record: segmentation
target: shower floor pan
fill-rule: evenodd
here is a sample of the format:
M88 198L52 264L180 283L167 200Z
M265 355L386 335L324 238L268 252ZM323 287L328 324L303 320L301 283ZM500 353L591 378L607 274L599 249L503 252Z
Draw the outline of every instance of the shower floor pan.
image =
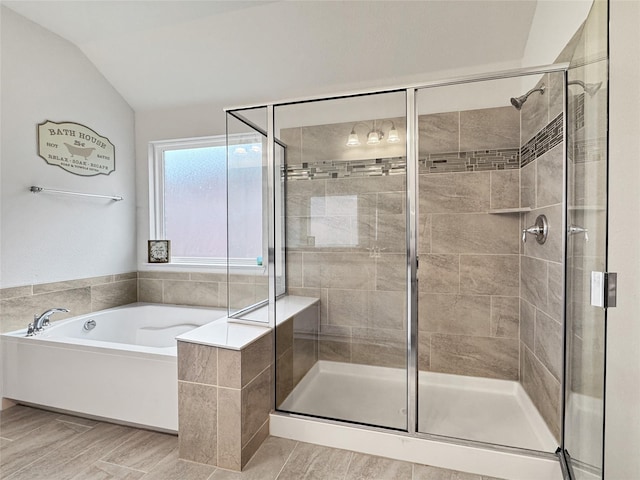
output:
M556 451L557 443L541 416L520 384L515 381L499 380L420 371L418 395L419 409L418 415L420 432L549 452ZM404 430L406 426L406 372L402 369L324 361L318 361L280 406L278 410Z

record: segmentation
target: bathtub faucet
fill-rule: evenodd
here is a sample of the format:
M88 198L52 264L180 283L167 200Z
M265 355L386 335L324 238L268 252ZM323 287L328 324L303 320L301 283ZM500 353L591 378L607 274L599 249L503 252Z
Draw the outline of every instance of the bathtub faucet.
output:
M34 322L29 324L27 333L27 337L33 335L43 330L47 326L49 325L50 321L49 317L55 313L65 313L71 311L65 308L53 308L44 312L40 315L34 315Z

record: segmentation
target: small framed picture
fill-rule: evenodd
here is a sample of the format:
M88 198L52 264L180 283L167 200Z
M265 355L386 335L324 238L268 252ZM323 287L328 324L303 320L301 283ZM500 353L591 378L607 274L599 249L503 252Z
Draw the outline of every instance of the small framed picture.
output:
M170 258L170 240L148 240L148 263L168 263Z

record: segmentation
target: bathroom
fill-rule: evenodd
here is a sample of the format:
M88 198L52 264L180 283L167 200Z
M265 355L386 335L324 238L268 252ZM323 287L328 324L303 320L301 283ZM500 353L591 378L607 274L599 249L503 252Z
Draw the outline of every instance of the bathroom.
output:
M26 327L33 315L53 306L69 308L75 315L140 301L224 308L228 291L246 291L248 285L264 297L266 280L259 289L257 279L228 285L225 271L213 272L209 269L194 267L186 272L172 265L147 265L146 260L149 235L148 149L150 141L198 137L225 132L222 111L213 116L210 111L253 100L247 97L230 100L221 105L201 105L151 110L129 107L110 84L69 43L3 8L3 33L23 45L34 44L26 61L22 49L3 46L3 63L16 67L3 70L3 132L3 157L2 332ZM522 253L519 231L534 224L536 209L558 204L557 200L525 206L521 202L527 195L527 173L536 168L539 174L546 157L516 169L480 171L478 176L488 180L485 198L489 205L478 210L462 212L447 211L433 199L420 199L420 213L427 212L441 226L430 224L431 238L419 237L416 247L421 261L419 277L435 267L444 279L453 260L461 271L455 281L475 288L477 278L464 274L464 261L474 256L501 254L509 261L526 262L552 270L562 261L555 257L546 260L529 234ZM456 153L488 149L486 145L464 147L464 113L499 105L503 120L518 141L492 148L519 149L532 137L526 135L526 110L534 109L541 99L547 102L553 97L554 73L521 81L494 80L478 83L478 93L468 91L473 86L440 86L418 92L419 102L424 99L427 108L418 103L418 122L429 122L428 115L458 116L457 147L429 151L419 139L418 160L426 160L424 154ZM401 325L388 315L379 322L396 322L389 329L400 335L384 337L385 343L373 334L355 338L350 318L368 317L369 299L382 303L373 309L385 316L384 306L402 311L406 286L374 288L351 295L352 289L343 287L331 292L331 286L311 284L311 288L318 288L327 322L335 327L331 333L319 331L318 354L326 360L345 359L377 360L378 364L397 366L407 345ZM521 272L516 273L517 290L495 292L489 302L487 328L491 328L491 308L519 306L518 328L509 323L499 335L469 335L467 345L485 338L492 342L487 350L495 353L500 347L512 361L500 375L512 378L521 374L518 359L528 358L527 369L547 374L548 386L559 395L561 374L557 370L557 348L550 357L535 344L542 339L557 343L560 328L555 310L550 311L547 304L540 308L520 285ZM77 120L103 133L117 146L116 171L108 176L82 178L45 164L35 153L35 125L45 120ZM379 258L369 259L375 250L357 253L366 265L381 263L386 257L394 259L391 270L406 261L404 250L392 251L398 238L404 241L398 218L404 216L404 206L393 200L404 195L407 186L400 185L375 194L389 199L380 205L388 211L377 211L378 220L388 219L392 224L378 223L381 227L375 231L376 205L368 205L366 233L370 239L378 233ZM433 237L434 232L450 231L445 215L480 215L492 225L485 234L495 238L504 227L512 232L502 252L477 251ZM418 350L424 353L427 343L434 351L417 359L420 366L433 363L433 369L442 374L442 353L437 348L459 332L446 331L440 319L419 317ZM125 201L112 203L97 200L81 200L27 192L28 185L122 195ZM293 216L287 225L288 269L294 268L296 258L313 257L320 245L302 245L295 228L307 219L303 215ZM335 120L320 121L310 118L304 125L341 125L335 141L344 145L355 122L350 118ZM276 124L282 123L280 139L293 146L296 124L287 122L285 106L276 108ZM287 270L290 294L316 296L306 289L314 275L298 278ZM428 275L420 281L433 289L419 294L442 304L451 293L446 284L430 285ZM560 422L557 404L548 410L538 404L553 435L560 435ZM531 94L519 112L509 104L509 98L523 95L542 81L548 90ZM431 185L436 177L453 179L461 173L429 173L418 171L419 188ZM500 192L508 203L492 205L500 178L519 177ZM303 180L288 181L290 200L304 200L305 190L295 196ZM465 90L461 106L439 105L441 98L454 99L457 88ZM345 91L344 87L275 96L281 98ZM398 112L365 117L395 120L405 114L402 100ZM287 162L300 174L305 166L296 163L294 148L287 150ZM532 312L540 329L529 332L523 311ZM493 209L522 208L529 206L533 212L489 213ZM48 95L46 103L36 92L57 88L59 95ZM549 246L558 246L557 228L550 228ZM535 132L557 116L547 111L544 125L531 127ZM48 76L46 72L58 71L62 63L66 68L64 75ZM471 73L498 71L488 64ZM334 180L311 180L325 184L346 182L339 177ZM393 122L403 140L405 124ZM397 182L403 175L373 178ZM356 126L363 144L367 128ZM274 97L263 93L258 102L274 101ZM48 40L46 50L35 39L42 37ZM299 155L309 154L309 144L304 143ZM556 56L530 65L554 63ZM315 113L311 107L300 107L305 115ZM388 139L390 122L381 126ZM402 141L402 151L384 158L406 155ZM12 80L21 76L32 78L30 82ZM383 277L390 282L395 278L392 271ZM32 218L32 224L24 225L23 218ZM556 212L545 212L552 222ZM461 329L474 329L478 326L460 325ZM527 390L535 404L536 394ZM499 95L500 103L491 103ZM382 82L396 85L404 82ZM576 85L568 90L578 92ZM558 291L552 286L547 292ZM468 102L473 97L478 104Z

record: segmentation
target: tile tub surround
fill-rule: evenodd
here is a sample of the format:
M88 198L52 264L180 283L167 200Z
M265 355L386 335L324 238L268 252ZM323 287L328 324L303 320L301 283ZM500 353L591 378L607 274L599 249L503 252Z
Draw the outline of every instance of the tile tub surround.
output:
M400 461L281 438L268 437L241 473L178 459L178 437L53 413L23 406L17 406L0 413L0 477L15 480L50 480L54 478L78 479L181 480L324 480L334 478L351 480L375 477L380 480L425 480L430 479L499 480L491 477L466 473L413 463Z
M33 322L33 314L39 314L52 307L64 307L70 310L69 314L60 313L53 316L52 320L57 320L136 302L138 298L137 272L126 273L49 283L6 288L0 290L0 333L8 332L26 327L28 323Z
M273 333L269 333L260 337L240 350L229 349L178 341L179 458L194 462L239 471L244 467L268 435L269 431L268 417L272 407L272 393Z
M233 274L228 278L226 273L155 271L138 271L138 295L141 302L174 304L194 306L217 307L227 307L229 298L232 307L237 308L245 307L266 299L268 295L268 279L265 275L243 274Z

